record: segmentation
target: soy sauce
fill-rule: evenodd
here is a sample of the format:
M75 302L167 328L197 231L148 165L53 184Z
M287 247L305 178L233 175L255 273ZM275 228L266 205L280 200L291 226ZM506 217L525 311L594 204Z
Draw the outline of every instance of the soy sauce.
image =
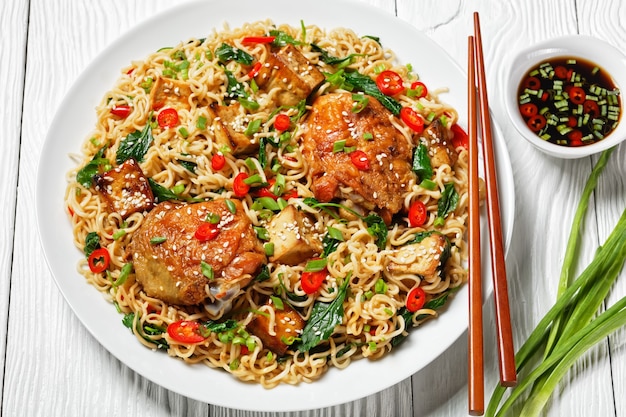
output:
M575 57L557 57L545 61L531 69L523 78L518 89L518 108L529 128L544 140L563 146L582 146L600 141L610 134L617 126L621 113L621 105L620 92L609 74L593 62Z

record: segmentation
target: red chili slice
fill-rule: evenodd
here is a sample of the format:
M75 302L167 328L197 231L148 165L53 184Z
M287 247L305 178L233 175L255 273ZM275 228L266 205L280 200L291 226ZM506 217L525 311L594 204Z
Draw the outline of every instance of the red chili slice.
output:
M416 200L416 201L412 203L409 209L408 215L409 223L411 227L418 227L424 225L426 221L428 216L428 212L426 207L424 203L420 200Z
M600 109L597 103L597 102L590 100L585 100L583 104L583 112L586 113L590 114L591 116L595 118L599 116L600 114Z
M526 78L524 81L524 87L529 89L534 90L538 89L541 85L539 78L533 76Z
M241 40L243 45L264 44L272 43L275 39L277 37L273 36L253 36L249 37L245 37Z
M158 125L162 128L172 128L178 125L179 121L179 117L176 109L172 108L165 108L158 113L157 119Z
M367 155L364 151L360 150L355 150L349 154L352 162L354 166L361 170L369 170L370 166L369 160Z
M521 105L520 105L519 109L523 117L528 118L532 117L533 116L538 113L538 106L532 103L526 103Z
M569 97L571 102L577 105L582 104L584 103L586 98L586 94L584 89L580 87L575 86L570 89L569 93Z
M126 105L117 105L111 108L111 114L121 118L125 118L129 116L132 110L130 106Z
M469 146L469 139L468 134L457 124L451 125L451 130L453 133L452 143L455 148L462 147L468 150Z
M400 117L403 122L410 128L417 133L421 133L424 129L424 120L416 111L409 107L403 107L400 112Z
M106 248L98 248L91 253L88 258L88 265L92 273L100 273L104 271L109 267L110 261L110 254Z
M260 62L256 62L252 68L248 73L249 78L253 78L257 76L260 71L262 67L262 63Z
M306 271L301 274L301 285L304 292L308 294L312 294L319 290L322 284L325 280L328 274L327 268L322 270L313 272Z
M218 171L224 168L226 161L225 157L222 152L218 152L212 156L211 161L211 166L214 171Z
M398 94L404 91L403 81L400 75L393 71L389 70L385 70L380 73L376 78L376 83L379 89L382 93L386 95L391 96Z
M274 127L277 131L282 132L288 130L291 125L291 121L289 117L285 114L280 114L276 115L274 122Z
M205 340L205 337L200 334L200 327L199 323L192 321L187 321L181 320L170 324L167 328L168 335L174 340L181 343L199 343Z
M220 231L217 225L211 223L205 222L200 225L194 234L195 238L202 242L203 242L215 239L219 235Z
M533 116L526 122L529 127L533 132L537 132L541 130L546 124L546 120L544 116L539 114L537 114Z
M573 116L568 116L568 117L567 125L570 127L576 127L578 122L577 123L577 119Z
M237 197L243 197L247 195L250 189L250 186L244 182L248 178L248 174L244 172L240 172L235 178L233 182L233 191Z
M428 94L428 90L426 86L423 82L418 81L411 83L411 90L415 90L416 92L415 98L419 98L426 97Z
M426 299L426 295L424 290L420 287L415 287L411 289L407 295L406 304L407 309L411 312L416 312L424 306Z
M558 65L554 69L556 77L561 78L559 79L564 79L568 78L568 71L566 67Z
M583 144L582 139L583 135L581 131L579 130L572 130L574 131L569 132L567 136L568 136L569 142L568 141L569 146L582 146Z

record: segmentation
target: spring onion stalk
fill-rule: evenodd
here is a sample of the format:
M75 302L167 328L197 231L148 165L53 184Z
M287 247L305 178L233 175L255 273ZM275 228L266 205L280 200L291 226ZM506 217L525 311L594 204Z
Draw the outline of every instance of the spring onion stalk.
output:
M592 261L576 280L569 282L578 241L577 233L581 224L591 194L612 150L607 150L601 157L591 174L582 196L574 221L567 248L561 278L568 283L560 287L560 293L553 307L549 310L517 352L516 359L518 374L524 371L527 375L520 379L518 386L511 390L509 398L500 405L507 388L499 386L495 388L485 413L486 416L503 416L520 397L531 388L531 392L522 411L522 416L538 416L559 382L576 360L595 344L620 327L626 324L626 296L603 313L594 318L623 267L626 257L626 209L622 214L615 227L605 242L597 251ZM533 367L530 361L543 346L545 356L541 364ZM551 334L547 332L558 326Z
M624 297L603 313L589 325L577 333L562 346L554 350L552 354L533 371L524 378L503 404L500 410L496 416L501 416L520 396L528 388L542 375L550 371L545 384L550 384L551 390L544 389L536 395L532 396L522 410L520 416L527 415L537 415L542 409L556 385L569 368L585 351L622 326L626 323L626 297ZM558 364L556 368L552 369L555 364ZM536 406L541 403L541 407Z
M561 296L569 286L573 275L574 261L577 255L578 246L580 235L579 231L582 230L583 219L587 209L590 197L596 187L598 178L605 167L611 154L615 148L610 148L602 153L597 163L594 167L585 186L578 206L576 210L565 253L557 291L557 299ZM546 348L545 355L549 354L557 338L561 325L561 319L559 318L554 322Z

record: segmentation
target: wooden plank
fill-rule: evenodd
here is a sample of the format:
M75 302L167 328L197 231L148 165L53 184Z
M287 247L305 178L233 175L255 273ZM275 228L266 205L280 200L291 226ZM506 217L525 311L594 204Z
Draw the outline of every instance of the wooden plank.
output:
M466 62L466 36L472 31L471 12L478 11L481 16L487 75L493 117L502 129L513 168L515 181L516 207L514 237L507 260L509 275L509 291L512 301L512 316L516 345L520 345L554 301L563 254L575 208L591 168L590 160L568 161L552 159L537 151L527 144L508 121L501 92L505 91L509 63L516 52L533 43L556 36L576 33L578 19L587 19L588 14L577 11L573 0L550 2L505 2L479 1L468 3L449 1L406 2L398 10L399 15L417 25L449 52L461 66ZM611 378L606 344L601 344L572 369L550 402L547 415L583 416L593 411L594 415L613 415ZM450 384L446 393L455 400L441 403L436 415L460 415L467 412L466 387L461 395L456 391L466 373L466 363L453 358ZM486 373L487 377L486 392L489 396L498 379L495 343L493 308L488 299L485 315ZM597 232L594 220L595 212L591 206L581 252L580 265L586 265L597 245ZM418 377L431 378L435 384L442 378L436 374L442 368L438 366L420 373ZM460 340L444 357L455 350L467 354L466 341ZM421 394L414 391L414 401ZM440 8L447 11L438 15Z
M42 145L49 125L58 105L73 81L98 52L125 30L156 12L172 5L166 1L127 2L123 0L89 3L74 0L54 1L32 0L30 6L28 48L19 185L14 262L11 291L10 317L14 318L9 322L3 412L7 415L101 415L207 416L207 405L173 394L135 374L101 347L80 323L58 291L43 260L36 231L34 202L36 173ZM16 32L26 20L26 1L22 1L22 7L15 8L15 2L3 2L2 7L9 5L9 13L1 13L3 28L11 21ZM22 80L19 75L7 84L11 89ZM23 62L18 55L12 59L3 57L3 62ZM10 117L19 120L19 103L17 113ZM9 38L7 42L18 42L20 38ZM8 141L0 141L3 152ZM6 173L9 178L15 178L15 174ZM60 199L49 204L60 204Z
M0 275L0 326L0 357L3 363L0 372L0 390L3 390L5 363L4 365L7 335L7 323L9 312L10 279L12 267L14 232L19 159L20 131L26 48L28 0L23 0L0 3L0 27L2 31L0 38L0 62L4 63L0 68L0 77L3 87L0 91L0 102L4 103L0 116L0 184L0 192L5 202L0 207Z
M595 194L595 203L597 207L597 220L601 242L611 232L619 218L626 208L626 147L623 143L613 152L604 174ZM579 26L580 33L601 38L624 52L623 46L626 35L622 22L626 19L626 13L621 2L613 1L598 3L591 0L584 0L577 3L578 14L581 18ZM612 374L615 411L616 416L626 416L626 328L622 328L610 336L608 343ZM626 269L623 269L606 302L607 307L626 296Z

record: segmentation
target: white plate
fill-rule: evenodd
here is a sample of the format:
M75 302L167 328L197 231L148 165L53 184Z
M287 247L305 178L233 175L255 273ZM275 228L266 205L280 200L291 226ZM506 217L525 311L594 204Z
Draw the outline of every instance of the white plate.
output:
M74 246L71 227L64 209L65 175L73 166L67 154L77 152L96 122L94 107L113 85L123 67L161 47L174 45L191 37L203 37L227 23L234 28L244 23L270 18L276 23L300 24L300 20L326 28L345 27L355 30L357 34L380 36L382 44L394 50L403 63L412 63L416 71L430 88L449 87L451 91L441 97L459 110L464 127L467 111L465 74L455 62L429 38L410 25L376 8L346 0L319 0L304 3L287 0L266 0L261 6L258 0L230 0L226 2L215 0L182 5L150 19L123 36L101 53L77 80L59 107L46 139L38 171L37 212L40 236L48 264L60 290L81 322L108 351L129 367L148 379L170 390L200 401L232 408L261 411L286 411L319 408L347 402L378 392L416 373L448 348L467 329L467 287L462 289L439 318L414 331L405 343L380 361L356 360L345 370L332 369L318 382L296 386L283 385L269 391L256 384L242 383L226 372L199 365L190 366L161 352L154 352L142 346L121 322L122 317L76 270L76 263L82 255ZM496 145L504 236L507 248L512 234L514 203L513 179L506 147L496 129ZM489 262L484 260L485 277L489 277ZM485 278L487 295L491 293L489 280Z

